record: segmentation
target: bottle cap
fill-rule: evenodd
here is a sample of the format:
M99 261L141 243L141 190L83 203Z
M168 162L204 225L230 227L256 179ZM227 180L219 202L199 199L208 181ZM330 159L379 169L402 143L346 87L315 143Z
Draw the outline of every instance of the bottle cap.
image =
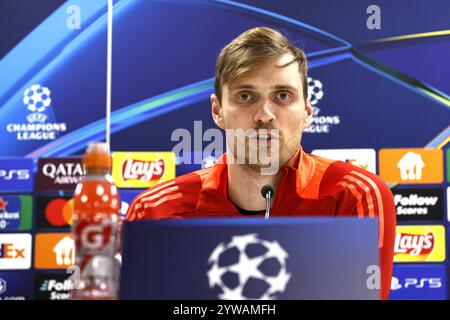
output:
M111 170L112 165L112 161L111 157L109 153L109 147L107 143L100 142L96 142L88 145L86 152L83 158L83 164L86 169L104 169Z

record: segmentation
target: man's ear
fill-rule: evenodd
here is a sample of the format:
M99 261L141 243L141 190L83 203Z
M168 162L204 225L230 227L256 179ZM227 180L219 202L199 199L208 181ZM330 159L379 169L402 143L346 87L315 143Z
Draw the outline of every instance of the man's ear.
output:
M211 104L211 109L212 117L217 126L221 129L224 129L223 110L220 102L218 98L215 94L211 94L210 98Z
M312 107L310 102L311 100L311 95L309 94L307 98L305 103L304 116L304 125L303 129L308 128L310 125L312 121L313 115L313 107Z

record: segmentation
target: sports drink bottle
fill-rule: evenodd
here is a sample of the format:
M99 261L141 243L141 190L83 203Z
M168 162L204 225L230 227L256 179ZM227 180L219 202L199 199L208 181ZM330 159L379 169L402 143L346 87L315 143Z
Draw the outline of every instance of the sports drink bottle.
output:
M118 292L119 272L120 268L115 257L118 252L118 244L120 216L120 200L117 188L111 176L112 161L109 152L109 146L105 143L94 143L89 145L83 158L86 175L77 186L74 195L74 207L72 231L74 235L75 245L75 273L75 283L71 293L72 299L81 300L101 299L106 300L117 299Z

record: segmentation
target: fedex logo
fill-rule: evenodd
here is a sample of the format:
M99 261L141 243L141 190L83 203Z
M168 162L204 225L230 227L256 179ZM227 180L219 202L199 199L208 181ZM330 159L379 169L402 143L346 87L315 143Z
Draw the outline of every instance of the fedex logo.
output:
M14 246L14 243L2 243L4 244L0 244L0 258L6 259L10 259L25 258L25 248L18 248Z
M394 265L393 276L391 283L391 288L390 299L394 300L415 299L446 299L446 279L445 266L441 265L426 266L422 265Z
M31 234L0 234L0 270L20 270L29 269L31 265Z
M0 192L31 192L33 188L33 160L24 158L0 158Z

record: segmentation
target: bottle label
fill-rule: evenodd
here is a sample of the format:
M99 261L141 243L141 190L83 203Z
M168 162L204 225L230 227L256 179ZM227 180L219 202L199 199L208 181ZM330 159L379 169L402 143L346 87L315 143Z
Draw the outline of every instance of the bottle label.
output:
M115 260L115 256L117 252L117 243L119 227L118 216L103 215L99 214L95 218L89 217L74 222L73 226L75 234L76 252L76 259L75 263L79 268L80 283L75 287L79 288L75 292L75 297L104 298L113 298L117 295L118 281L118 268Z

